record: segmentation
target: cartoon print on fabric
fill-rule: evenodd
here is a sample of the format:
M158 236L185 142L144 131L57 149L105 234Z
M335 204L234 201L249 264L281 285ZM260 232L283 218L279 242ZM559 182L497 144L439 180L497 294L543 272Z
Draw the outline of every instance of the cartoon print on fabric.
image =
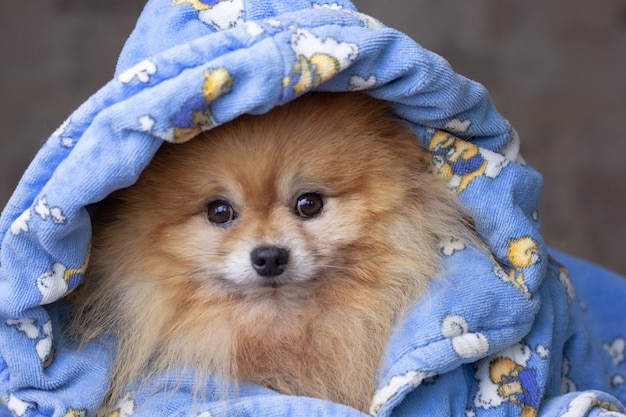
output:
M444 127L447 131L454 133L459 134L467 132L471 125L472 121L468 119L464 120L457 119L453 119L447 123Z
M316 3L312 3L312 6L314 9L319 8L317 9L322 8L336 10L343 10L343 6L335 2L335 3L330 4Z
M300 28L295 28L295 32L292 36L290 45L296 56L296 61L292 68L291 73L283 79L282 85L283 89L282 99L288 101L317 86L331 78L348 66L358 56L358 45L345 42L339 42L335 39L330 37L324 39L320 39L307 30Z
M45 272L38 277L36 281L38 289L42 296L40 305L44 305L49 304L59 299L79 284L87 268L90 254L88 253L82 265L77 268L68 268L62 264L57 262L52 265L51 270Z
M157 70L156 65L152 61L148 60L144 60L123 72L118 76L118 80L123 84L128 84L135 79L144 84L149 82L152 75L156 74Z
M86 417L86 412L83 410L78 410L69 408L67 411L62 417Z
M45 196L38 199L36 204L34 208L35 213L44 221L50 220L55 224L65 224L66 220L67 220L61 209L58 207L50 207Z
M448 187L458 193L463 192L473 180L479 177L496 178L504 167L508 165L510 161L501 155L479 147L469 142L457 138L446 132L437 130L432 137L428 148L431 166L436 174L448 181ZM461 128L455 125L456 128Z
M426 380L430 378L434 378L436 374L427 372L411 371L403 375L399 375L394 377L384 386L380 388L375 392L369 412L372 415L377 415L383 405L389 401L399 393L400 391L408 388L413 389L422 384Z
M561 393L564 394L572 392L576 392L578 389L576 383L569 377L570 365L569 359L565 356L563 356L561 378Z
M603 344L604 349L607 351L616 367L619 366L625 362L626 340L624 337L617 337L609 343ZM621 385L626 384L626 377L623 375L618 374L610 376L610 382L612 386L617 386Z
M614 387L615 387L626 384L626 379L624 376L624 375L617 374L610 377L610 384Z
M218 125L212 116L210 105L216 100L229 92L233 82L233 76L224 68L218 68L213 70L208 70L204 72L204 78L201 90L201 94L195 96L186 101L183 105L172 117L170 121L174 128L166 131L155 131L154 128L156 121L148 115L141 117L139 121L143 130L152 134L168 142L182 143L193 138L203 131L207 130Z
M216 30L226 30L234 27L244 22L244 7L243 0L174 0L170 3L172 7L187 4L194 8L198 13L198 18L204 23L212 27Z
M609 343L605 343L603 346L612 358L613 362L616 366L620 365L625 359L626 344L626 340L622 337L616 337L613 341Z
M508 248L506 256L509 265L497 265L494 269L494 273L506 282L513 284L525 297L530 298L530 293L524 279L523 269L533 266L540 261L538 245L532 238L527 236L515 239L508 239L507 244Z
M595 393L589 392L584 392L572 399L567 407L567 411L559 417L582 417L587 416L590 410L594 408L599 408L603 410L601 414L608 417L612 416L617 417L617 416L624 417L624 409L620 406L608 401L603 401L598 398Z
M189 100L172 118L172 122L176 127L174 133L174 143L182 143L196 136L202 131L207 130L217 125L211 115L210 104L217 99L230 91L233 79L225 68L220 68L214 70L205 72L201 96L197 96Z
M23 333L29 340L37 340L35 347L38 356L41 361L44 368L47 368L52 362L54 358L54 354L52 330L52 322L48 321L39 328L37 325L37 320L30 318L24 318L20 319L7 319L6 322L7 326L12 326L18 331Z
M16 236L22 233L26 233L30 231L29 224L31 217L31 210L27 209L19 216L14 220L10 227L10 231L12 235Z
M482 409L492 409L501 406L506 403L511 403L521 408L520 417L535 417L541 397L540 389L537 382L535 369L527 367L532 353L530 347L520 342L500 352L481 360L476 364L477 370L474 377L479 381L478 390L474 399L474 407Z
M485 335L481 333L475 333L469 332L468 323L464 317L457 315L450 315L445 317L442 323L441 332L443 336L451 341L454 351L462 358L475 358L484 355L489 349L489 342Z
M10 394L8 399L6 403L7 408L12 412L14 416L20 417L24 416L27 412L29 408L35 408L35 404L29 403L21 400L14 395Z
M349 85L349 89L352 91L358 91L370 89L376 86L377 78L373 75L368 76L370 77L365 78L359 75L354 75L350 78Z
M265 29L259 24L255 22L246 22L245 24L245 28L248 35L249 35L253 38L255 38L259 36L265 32Z
M440 237L437 243L437 246L440 252L441 253L446 256L452 256L455 252L463 250L466 248L465 242L459 239L452 237L449 236L445 237Z
M556 271L554 273L558 280L566 291L568 301L571 301L576 298L576 291L573 283L572 283L568 269L551 256L548 257L550 267L555 267Z
M70 124L70 120L68 117L54 133L53 131L52 137L58 139L61 146L67 148L72 148L75 143L75 139L68 134L68 129Z
M134 393L129 391L125 396L118 400L115 406L113 411L106 415L105 417L129 417L133 414L135 406L134 397Z
M350 10L346 10L343 6L335 2L331 4L325 4L313 3L312 6L315 9L343 10L348 13L360 19L364 27L371 29L379 29L385 27L381 22L374 18L368 15L355 11Z

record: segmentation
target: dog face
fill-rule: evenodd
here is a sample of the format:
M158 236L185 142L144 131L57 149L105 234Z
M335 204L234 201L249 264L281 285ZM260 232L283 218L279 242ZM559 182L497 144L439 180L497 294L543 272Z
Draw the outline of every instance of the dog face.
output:
M182 144L164 144L133 186L116 192L100 204L94 223L92 258L83 286L75 298L77 312L72 331L85 341L108 332L118 335L118 352L110 390L112 399L132 380L175 367L191 368L231 380L255 382L284 393L327 398L365 410L371 398L377 367L395 320L423 293L436 272L440 256L436 243L442 238L465 238L471 234L446 186L428 171L425 155L412 130L393 116L386 104L357 93L331 94L314 93L262 115L244 115Z
M295 105L276 109L265 117L244 116L182 145L165 145L135 185L121 194L122 208L114 216L123 217L118 230L131 253L137 247L143 260L151 259L158 265L157 259L167 259L168 268L161 266L144 271L144 279L161 282L182 280L168 277L168 271L174 277L184 276L200 289L223 295L238 295L260 298L271 296L306 297L313 288L348 270L361 257L360 248L379 246L381 255L387 251L383 246L393 246L389 239L396 238L393 219L397 211L402 211L409 191L413 188L411 171L423 171L423 153L408 131L400 141L396 132L409 130L387 119L377 125L371 123L373 110L368 99L359 107L342 96L334 97L323 96L311 99L304 98Z

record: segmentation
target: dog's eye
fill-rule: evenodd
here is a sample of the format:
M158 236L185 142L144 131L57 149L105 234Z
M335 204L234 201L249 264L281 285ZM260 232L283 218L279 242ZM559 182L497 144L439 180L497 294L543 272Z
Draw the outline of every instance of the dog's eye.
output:
M306 218L311 218L317 216L321 211L323 207L323 199L321 195L316 193L305 193L297 198L295 210L296 214L301 217Z
M235 211L230 203L224 200L216 200L208 203L208 210L207 214L209 221L215 224L220 225L225 225L229 223L235 219L236 215Z

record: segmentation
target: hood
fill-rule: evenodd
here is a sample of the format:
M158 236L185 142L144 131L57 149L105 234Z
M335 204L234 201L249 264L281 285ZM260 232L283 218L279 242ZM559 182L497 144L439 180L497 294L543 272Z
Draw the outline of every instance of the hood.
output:
M79 348L63 338L62 329L67 316L61 299L81 282L88 260L91 234L89 208L113 191L133 184L163 141L179 143L244 114L260 114L311 91L361 91L391 103L397 115L412 124L423 147L430 153L434 170L445 179L475 220L477 229L496 257L490 259L455 241L441 242L446 280L434 284L425 300L412 307L388 346L370 413L378 415L416 411L416 404L436 404L458 389L457 399L432 415L478 414L498 409L502 416L529 407L537 411L540 398L560 392L560 382L550 380L547 369L562 359L548 359L556 325L568 327L569 307L563 268L551 260L539 233L538 204L542 178L519 157L519 137L497 111L484 87L455 73L443 58L425 49L405 35L360 12L348 1L207 0L149 0L120 55L114 78L76 110L50 137L29 167L0 218L0 392L15 415L90 415L103 397L113 352L111 340ZM359 415L357 411L319 400L288 397L251 386L227 408L230 415ZM531 382L538 387L522 400L502 395L480 363L501 353L523 368L536 370ZM137 415L152 415L149 394L136 393L121 406L121 414L144 409ZM192 399L188 391L171 398L171 414L184 415ZM221 415L225 407L219 401L199 411ZM547 304L552 312L550 324L540 313ZM571 335L567 330L558 337L562 346ZM170 384L166 376L155 384Z

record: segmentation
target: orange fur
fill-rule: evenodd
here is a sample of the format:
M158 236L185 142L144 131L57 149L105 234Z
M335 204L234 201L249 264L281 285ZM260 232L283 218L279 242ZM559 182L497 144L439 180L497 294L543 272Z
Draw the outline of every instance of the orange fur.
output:
M76 297L77 317L71 331L83 342L112 331L119 336L118 351L110 391L114 397L129 381L179 366L219 375L235 382L243 380L261 384L284 393L324 398L367 411L372 398L377 370L393 325L409 305L425 293L429 280L437 275L439 262L438 239L445 236L472 239L470 229L444 184L428 171L424 154L410 128L394 118L384 103L357 93L327 94L313 93L263 115L245 115L181 145L164 144L135 186L114 193L102 204L94 224L92 258L82 290ZM278 245L289 249L289 262L283 274L272 278L274 285L264 285L267 281L250 267L250 250L260 245ZM207 219L207 204L217 199L230 201L238 216L228 225L216 225ZM295 215L296 198L312 191L324 196L321 214L307 219Z

